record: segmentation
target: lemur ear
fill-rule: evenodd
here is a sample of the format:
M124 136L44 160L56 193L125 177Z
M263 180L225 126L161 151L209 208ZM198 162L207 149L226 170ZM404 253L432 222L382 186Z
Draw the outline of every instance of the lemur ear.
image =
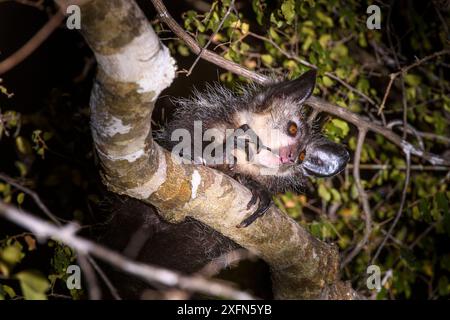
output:
M337 174L343 170L349 160L349 153L342 145L326 140L324 140L306 147L306 153L305 158L301 165L306 171L310 175L318 177L330 177Z
M288 81L284 81L276 84L269 88L267 95L268 98L283 98L289 97L295 99L298 103L302 103L311 96L315 86L317 73L316 70L312 69L303 74L296 79Z

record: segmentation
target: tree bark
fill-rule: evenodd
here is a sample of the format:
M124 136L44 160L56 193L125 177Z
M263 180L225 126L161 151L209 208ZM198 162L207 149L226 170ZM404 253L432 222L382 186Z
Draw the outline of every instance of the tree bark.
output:
M95 147L100 158L102 180L111 191L133 197L155 206L163 218L171 222L179 222L191 217L211 227L262 258L269 264L272 274L274 296L279 299L353 299L360 298L350 285L339 280L339 261L337 248L314 238L296 222L272 205L267 214L245 229L235 228L250 212L245 208L251 197L250 191L231 178L215 170L202 166L178 164L169 153L151 139L151 116L156 99L162 90L170 85L175 75L175 63L166 47L162 45L149 23L135 2L130 0L94 0L81 5L82 25L81 33L95 54L98 64L98 72L92 89L91 102L91 126ZM63 8L72 1L59 1Z

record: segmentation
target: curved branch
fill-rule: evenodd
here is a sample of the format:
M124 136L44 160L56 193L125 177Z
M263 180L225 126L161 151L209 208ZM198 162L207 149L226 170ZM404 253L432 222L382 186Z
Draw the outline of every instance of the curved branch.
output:
M372 231L372 214L367 194L365 191L361 181L360 174L360 167L361 154L363 146L367 131L366 129L361 129L358 135L357 144L355 153L354 158L353 177L357 188L360 200L362 204L365 219L365 229L363 238L356 246L353 250L346 258L342 263L341 268L345 267L362 249L367 243L369 238Z
M43 239L51 237L55 238L74 249L82 256L89 254L98 258L116 267L125 272L138 277L150 284L159 283L171 287L177 287L194 292L198 292L219 297L226 297L234 299L244 299L242 300L254 299L254 297L244 292L215 281L211 281L199 276L183 276L175 272L165 269L132 261L125 257L117 253L97 244L75 235L76 231L75 226L70 224L60 227L51 224L22 211L12 206L0 201L0 216L24 228L29 230L39 238ZM93 288L93 293L94 297L98 298L98 288ZM91 275L95 275L92 269Z

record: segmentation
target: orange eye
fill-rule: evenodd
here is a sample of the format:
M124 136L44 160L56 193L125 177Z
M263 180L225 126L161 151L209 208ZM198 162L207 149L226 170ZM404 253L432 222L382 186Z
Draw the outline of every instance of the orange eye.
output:
M303 150L299 155L298 159L302 162L304 161L305 157L305 153Z
M289 122L288 127L288 134L293 137L294 136L297 134L298 130L297 125L293 122Z

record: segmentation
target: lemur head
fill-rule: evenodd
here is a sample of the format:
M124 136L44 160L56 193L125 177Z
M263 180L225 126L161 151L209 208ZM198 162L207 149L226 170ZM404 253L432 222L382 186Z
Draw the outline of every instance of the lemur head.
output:
M322 137L308 122L303 104L311 95L315 86L316 72L310 70L295 80L277 82L263 86L252 85L243 88L243 93L239 95L220 85L209 86L204 92L195 91L191 98L176 100L178 107L174 118L157 137L159 143L190 161L197 158L194 151L196 142L200 141L202 161L205 165L215 167L226 172L233 170L235 174L245 175L265 186L270 190L275 192L285 190L300 189L306 176L330 177L342 171L350 157L345 148ZM234 138L235 132L244 127L250 128L256 138L248 146L252 151L253 156L250 160L246 148L235 149L233 154L237 161L230 164L228 160L233 160L226 151L225 160L220 154L224 143L228 148L228 141ZM255 141L261 141L265 148L260 149ZM196 129L195 123L201 123L201 129ZM188 133L187 140L179 138ZM197 138L196 131L204 134ZM212 139L208 134L214 132ZM217 158L221 164L217 165Z
M294 80L280 82L269 86L255 94L254 98L249 106L236 113L236 122L240 125L247 123L267 148L256 154L250 163L241 167L242 171L255 171L252 174L263 175L260 179L269 179L271 175L271 170L262 170L268 168L273 169L273 176L290 178L304 176L331 177L342 171L349 159L349 154L344 147L321 136L313 130L306 118L303 104L312 94L316 80L316 70L311 70Z

